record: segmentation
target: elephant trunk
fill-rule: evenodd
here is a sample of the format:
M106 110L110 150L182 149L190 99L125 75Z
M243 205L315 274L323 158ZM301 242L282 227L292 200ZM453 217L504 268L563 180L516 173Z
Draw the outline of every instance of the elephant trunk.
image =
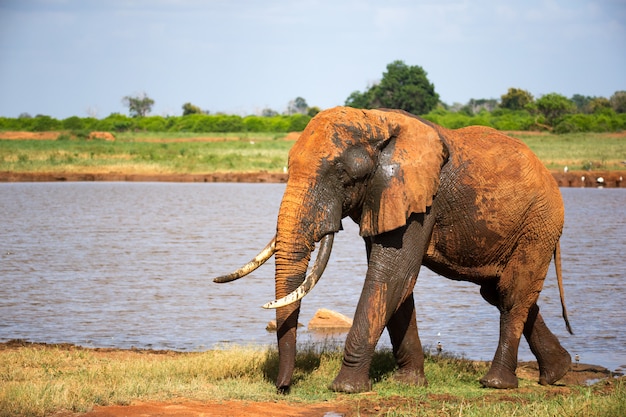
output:
M298 289L305 279L309 262L316 243L327 234L338 231L340 227L341 213L333 203L320 210L320 205L314 201L316 193L307 185L302 186L292 178L292 183L288 185L282 201L278 216L276 239L275 266L275 293L277 301ZM296 344L296 332L300 307L300 302L298 298L296 301L276 308L276 317L279 359L279 371L276 385L280 391L287 391L290 385L295 364ZM322 246L328 248L323 252L329 252L332 238L325 238ZM324 269L322 264L318 274ZM318 269L315 265L314 270Z
M275 268L275 291L276 299L283 298L298 288L304 280L311 254L314 247L314 241L302 230L302 211L302 200L291 196L286 193L281 204L278 219L276 239ZM300 308L300 300L291 304L276 309L276 317L279 360L279 370L276 385L280 391L288 391L295 365L296 343L296 332Z

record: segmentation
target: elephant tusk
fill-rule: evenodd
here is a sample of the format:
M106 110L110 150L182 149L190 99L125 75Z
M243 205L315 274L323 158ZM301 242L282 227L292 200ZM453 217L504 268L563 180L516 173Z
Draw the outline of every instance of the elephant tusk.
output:
M254 271L268 260L276 251L276 239L275 235L272 239L258 255L245 265L230 274L217 277L213 281L217 283L224 283L236 280Z
M311 291L321 277L328 262L332 248L334 237L334 233L330 233L325 235L320 242L320 249L312 269L298 288L283 298L265 304L262 307L266 309L274 309L288 305L301 299Z

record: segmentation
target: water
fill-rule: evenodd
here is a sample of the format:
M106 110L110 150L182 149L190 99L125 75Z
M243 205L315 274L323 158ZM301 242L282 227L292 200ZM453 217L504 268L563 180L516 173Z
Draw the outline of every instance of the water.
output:
M147 348L192 351L209 349L226 344L275 344L275 335L264 330L275 314L259 307L274 298L272 259L249 277L229 284L214 284L211 278L234 270L258 252L272 238L284 184L70 183L0 183L0 341L22 339L35 342L68 343L93 347ZM562 320L555 274L551 269L539 301L545 321L572 355L579 354L582 362L598 364L611 369L626 368L625 262L626 242L626 189L564 189L566 220L562 246L566 299L575 336L567 333ZM432 348L440 341L444 349L474 359L491 360L498 342L498 312L481 299L476 285L445 279L423 268L415 290L420 335L424 345ZM330 308L352 317L360 293L366 266L363 246L356 225L344 219L344 231L337 236L329 265L319 285L304 299L300 320L305 326L318 308ZM524 340L520 348L520 360L534 359ZM317 335L300 330L300 340L317 340ZM379 344L390 345L386 333Z

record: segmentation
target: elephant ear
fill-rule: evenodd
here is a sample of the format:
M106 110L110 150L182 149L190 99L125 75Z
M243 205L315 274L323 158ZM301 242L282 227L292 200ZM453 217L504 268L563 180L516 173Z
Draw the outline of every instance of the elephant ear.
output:
M372 236L396 229L405 225L410 215L414 213L425 213L438 189L440 171L448 153L438 133L434 128L418 119L394 114L392 118L400 118L392 130L393 134L389 140L384 143L379 156L377 167L369 182L364 201L359 233L363 236Z

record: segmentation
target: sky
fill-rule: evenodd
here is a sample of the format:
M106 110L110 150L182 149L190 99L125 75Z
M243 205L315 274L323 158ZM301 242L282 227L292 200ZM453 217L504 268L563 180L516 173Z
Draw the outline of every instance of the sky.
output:
M626 90L626 0L297 0L0 0L0 117L16 117L23 113L48 115L60 119L72 116L104 118L112 113L129 114L121 98L145 93L155 101L151 115L181 115L183 104L189 102L212 113L259 114L266 107L282 113L290 101L301 96L310 105L324 109L344 104L351 92L364 90L381 79L387 65L396 60L423 67L443 103L467 103L470 99L499 98L511 87L525 89L536 97L553 92L570 97L576 95L610 97L615 91Z

